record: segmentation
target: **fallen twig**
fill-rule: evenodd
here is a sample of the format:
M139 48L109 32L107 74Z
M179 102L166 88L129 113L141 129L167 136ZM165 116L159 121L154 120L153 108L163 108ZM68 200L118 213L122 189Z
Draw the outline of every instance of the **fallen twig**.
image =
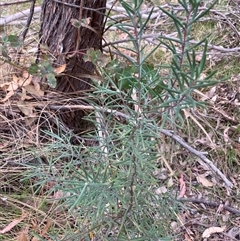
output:
M3 26L9 24L9 23L19 19L21 19L29 15L31 11L32 10L28 9L23 11L22 11L12 15L0 18L0 26ZM41 7L35 7L34 9L34 13L40 12L41 11Z
M227 187L231 188L233 187L233 183L227 179L223 173L212 163L212 161L207 158L202 152L198 151L187 144L182 138L175 134L171 130L161 129L160 132L167 136L171 137L173 139L179 143L179 144L192 153L196 156L198 157L203 161L210 166L213 171L220 176L227 186Z
M31 2L33 0L16 0L18 1L4 2L0 2L0 6L6 6L20 4L28 2Z
M182 202L188 202L200 204L204 204L212 207L217 207L221 205L222 205L222 208L232 213L238 215L236 216L240 216L240 210L237 209L229 206L227 205L221 204L223 203L208 201L203 199L187 198L179 198L181 199L177 199L177 201Z

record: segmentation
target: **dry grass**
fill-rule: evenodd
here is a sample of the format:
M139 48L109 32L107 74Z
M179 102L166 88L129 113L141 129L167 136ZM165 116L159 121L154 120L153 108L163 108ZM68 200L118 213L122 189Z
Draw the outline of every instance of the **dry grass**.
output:
M193 109L184 113L186 124L179 133L181 137L187 140L190 145L199 150L208 152L208 155L214 163L234 184L234 188L231 193L227 191L222 182L212 171L201 163L199 159L194 158L185 150L176 145L173 141L167 142L165 150L173 150L162 154L167 162L163 163L160 170L166 172L165 182L169 184L168 189L179 190L179 176L183 174L187 189L186 194L188 198L200 198L235 207L239 209L240 191L240 160L240 74L239 56L233 53L229 54L212 51L209 56L205 72L207 73L213 70L218 70L215 78L230 77L227 81L219 84L211 89L203 89L195 93L198 100L207 100L209 104L206 109ZM48 240L55 240L48 235L56 233L58 240L64 240L67 230L74 229L73 217L69 217L66 210L58 207L58 203L47 196L52 183L44 184L39 190L34 186L39 180L20 182L28 168L21 164L54 158L60 154L56 150L51 153L46 144L54 141L44 134L39 132L40 124L47 130L58 133L62 131L60 126L55 125L54 130L48 120L57 119L53 111L46 106L63 105L70 102L72 96L57 96L53 93L44 99L33 99L29 102L34 116L25 116L18 107L16 95L4 103L0 103L0 129L1 137L0 142L1 164L0 171L0 231L12 221L21 216L23 211L27 215L18 225L5 234L0 234L0 240L15 240L19 234L25 233L28 238L38 234ZM201 235L206 228L217 226L226 226L225 236L223 233L213 235L211 240L227 240L231 228L240 228L240 219L224 209L220 205L216 207L211 207L205 204L200 205L189 202L184 204L188 208L177 214L178 222L172 222L172 232L179 236L179 240L201 240ZM211 15L211 20L197 24L194 28L193 37L198 40L210 33L210 43L228 48L233 48L239 45L239 36L234 35L230 24L226 21L215 20L216 15ZM28 35L23 50L23 55L21 61L22 66L27 66L34 58L28 50L36 47L38 36ZM14 68L3 62L0 66L0 84L10 80L15 72ZM163 63L166 59L166 54L160 49L148 60L150 64ZM239 6L220 0L215 9L227 9L240 11ZM11 14L22 9L29 8L29 3L20 6L4 8L1 15ZM3 27L5 34L19 33L22 31L22 27ZM236 23L236 28L240 28L238 23L234 16L228 14L229 21ZM111 34L111 30L109 33L111 41L117 41L120 35ZM40 27L36 24L31 28L31 33L35 33ZM174 176L169 176L167 164L174 172ZM0 95L3 99L7 92L0 90Z

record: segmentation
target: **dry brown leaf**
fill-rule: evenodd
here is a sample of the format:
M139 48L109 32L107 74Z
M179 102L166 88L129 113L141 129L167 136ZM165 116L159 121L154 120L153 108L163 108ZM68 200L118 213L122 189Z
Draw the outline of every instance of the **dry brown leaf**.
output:
M22 88L21 99L23 102L27 97L27 93L25 88Z
M50 228L52 224L50 220L47 220L46 226L44 228L41 233L41 236L43 236L47 233Z
M7 91L17 90L18 88L18 84L16 82L12 81L13 82L5 83L1 84L0 86L2 90Z
M32 82L35 87L35 88L37 91L40 90L40 85L41 79L39 77L35 76L34 76L32 80Z
M168 188L172 187L174 184L172 176L168 179L167 186Z
M230 129L230 127L226 127L228 128L225 128L224 133L223 131L224 141L227 143L231 142L231 138L230 140L228 133Z
M54 72L57 74L59 74L65 71L66 67L66 64L64 64L56 68L54 68Z
M0 234L3 234L10 231L11 229L17 225L27 217L27 213L25 213L23 212L21 217L17 219L15 219L7 225L4 229L0 230Z
M36 232L38 228L38 225L35 221L31 220L32 226L32 227Z
M185 235L185 241L192 241L194 239L191 239L189 235L186 233L185 233L184 237Z
M224 227L212 227L205 229L205 230L202 235L202 238L208 238L212 235L210 234L221 233L226 229L226 226L222 226Z
M33 116L25 118L26 125L28 126L32 126L32 125L38 118L36 114L34 113L33 112ZM32 130L29 132L34 132Z
M91 231L90 231L88 235L89 235L90 240L95 240L95 233Z
M37 237L33 237L31 241L40 241Z
M186 192L186 183L185 183L183 174L181 174L181 176L179 180L180 186L180 193L178 198L183 198Z
M29 117L33 117L35 116L34 113L34 107L32 106L28 103L28 104L23 101L18 101L17 104L18 108L21 110L24 115Z
M1 100L0 101L3 102L7 101L9 98L15 94L16 93L12 90L13 91L8 92L6 96L4 96L6 97Z
M25 69L22 73L22 77L25 79L27 79L31 76Z
M27 73L23 73L22 76L23 77L18 77L15 75L12 76L13 80L12 82L18 85L18 87L26 86L30 84L32 80L32 75L30 75L25 71Z
M22 233L21 231L17 237L17 241L28 241L26 231L22 231Z
M8 83L4 83L0 85L0 88L5 91L9 91L8 92L5 97L5 98L0 101L3 102L7 101L10 97L14 95L14 91L18 89L18 88L23 86L27 86L31 83L32 79L32 76L30 75L25 71L22 76L24 77L18 77L15 75L12 76L12 81ZM25 90L23 88L22 98L20 99L25 100L27 98Z
M0 83L0 88L4 91L6 91L9 86L9 83L2 83L1 85Z
M213 86L206 94L208 98L209 99L213 98L215 93L216 93L216 86Z
M18 77L15 75L12 76L13 82L17 84L18 82Z
M200 183L205 187L211 187L215 185L202 175L198 175L196 178L198 182L199 183Z
M29 77L28 79L20 78L19 79L18 83L19 87L23 87L29 85L31 83L32 79L32 78Z
M33 84L26 86L24 87L28 93L35 96L40 97L44 96L44 91L41 90L39 85L39 88L38 85L31 85Z

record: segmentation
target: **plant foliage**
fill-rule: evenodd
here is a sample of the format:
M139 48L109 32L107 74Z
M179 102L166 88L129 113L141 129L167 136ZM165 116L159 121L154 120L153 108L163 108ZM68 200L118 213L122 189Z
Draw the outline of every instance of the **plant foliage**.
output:
M102 76L102 82L94 82L95 90L88 102L95 107L95 112L88 116L88 120L94 123L96 130L86 136L95 138L97 144L90 147L80 146L76 147L71 144L71 136L57 136L48 132L54 142L48 146L47 153L54 153L52 157L47 159L49 168L38 166L36 174L40 180L39 184L43 186L43 182L55 182L54 191L63 193L61 198L63 207L69 207L69 213L75 217L74 227L78 230L74 235L90 241L92 236L99 240L171 240L170 221L174 219L177 208L174 201L176 194L170 191L166 194L159 194L159 189L164 183L157 177L162 164L159 155L159 145L161 145L161 136L159 131L165 126L180 127L184 122L182 115L182 109L195 107L204 104L194 99L192 94L194 90L216 84L212 79L214 72L207 75L203 74L206 63L207 43L207 38L195 44L191 44L191 28L198 20L207 14L214 4L205 11L198 11L201 1L195 0L180 0L179 2L184 9L184 15L179 16L168 10L159 7L160 11L167 15L174 24L177 34L176 38L158 36L159 45L148 53L144 55L144 50L147 44L143 37L143 33L151 18L151 12L147 19L143 19L140 12L144 0L135 0L129 1L119 0L119 4L126 10L128 21L117 22L113 25L128 35L131 45L126 47L124 51L118 50L117 57L114 57L103 66L101 56L97 53L89 52L86 58L95 61ZM171 61L167 64L154 66L148 63L148 59L160 46L166 48L171 54ZM196 54L198 50L202 50L202 57L200 61L196 61ZM61 164L61 171L56 171L55 167ZM132 58L126 53L130 51L134 54ZM161 74L163 69L167 70L165 75ZM66 231L66 236L73 235ZM133 31L128 30L130 26ZM38 168L42 168L41 173Z

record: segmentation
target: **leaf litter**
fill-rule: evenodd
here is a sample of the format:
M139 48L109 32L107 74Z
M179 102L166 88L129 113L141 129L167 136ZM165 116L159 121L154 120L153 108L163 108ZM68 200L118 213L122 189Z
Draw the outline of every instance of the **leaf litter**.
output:
M201 240L201 238L213 238L211 240L217 240L227 238L222 234L225 233L233 238L239 237L240 221L239 214L235 213L232 217L230 211L219 208L221 204L226 205L226 201L231 206L235 206L239 209L239 188L240 178L239 174L240 142L240 134L239 127L240 119L239 112L240 104L239 95L240 91L239 87L240 75L234 75L230 81L217 85L207 91L203 90L200 100L210 100L210 108L196 111L196 117L191 113L185 116L189 119L190 127L189 131L196 133L195 138L192 142L197 149L207 151L219 168L231 179L235 186L231 193L227 192L222 182L206 167L200 161L191 159L186 161L187 153L183 151L177 154L173 153L169 158L165 158L165 164L168 164L167 168L171 171L171 185L158 189L156 194L162 194L175 185L179 198L189 198L190 202L185 203L189 210L183 210L177 215L179 222L173 223L173 233L182 235L179 240ZM14 74L11 81L0 86L5 95L1 102L6 104L11 100L11 107L17 107L12 109L14 115L19 117L19 113L26 117L35 117L35 106L26 102L34 96L39 97L44 97L45 93L40 87L39 83L32 78L25 72L22 76L18 77ZM25 220L26 216L21 216L21 218L15 219L0 231L3 234L11 231L12 229ZM8 138L5 142L0 143L2 147L9 151L12 139ZM44 236L49 229L51 225L47 226L41 231L35 226L40 235ZM28 241L26 232L23 230L18 241ZM21 102L14 101L14 95L18 92L22 93ZM54 70L57 74L61 74L65 69L64 65ZM196 204L190 199L205 200ZM8 118L11 125L19 124L19 122L15 122ZM57 99L52 99L52 103L58 103L59 97L54 97ZM122 32L121 39L126 37ZM132 53L125 52L126 55L132 55ZM180 168L176 163L181 162ZM210 202L217 204L210 206ZM36 236L32 239L38 240ZM212 62L212 67L216 64ZM23 127L21 133L25 131Z

